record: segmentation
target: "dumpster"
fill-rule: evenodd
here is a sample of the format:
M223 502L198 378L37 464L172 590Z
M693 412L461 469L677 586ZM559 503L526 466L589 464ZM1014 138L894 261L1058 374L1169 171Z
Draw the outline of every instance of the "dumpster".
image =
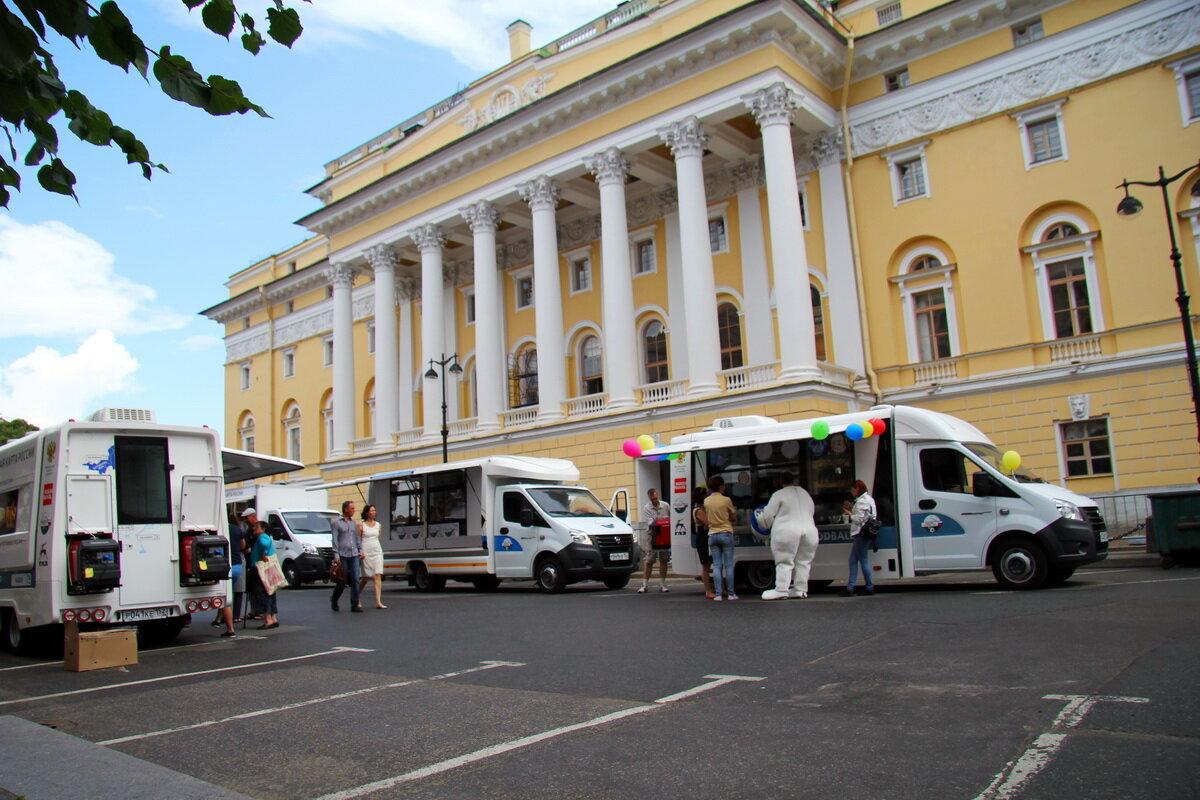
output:
M1200 489L1151 495L1150 499L1154 534L1165 568L1181 564L1200 564Z

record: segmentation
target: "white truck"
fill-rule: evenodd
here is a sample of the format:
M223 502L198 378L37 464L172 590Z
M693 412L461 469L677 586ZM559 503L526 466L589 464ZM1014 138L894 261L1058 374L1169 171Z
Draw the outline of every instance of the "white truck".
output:
M377 508L386 574L407 578L419 591L440 591L448 579L473 583L480 590L494 589L502 580L533 579L545 593L561 593L569 583L597 579L613 590L626 586L636 566L632 527L612 514L588 489L577 485L580 471L568 460L504 455L389 472L328 486L368 483L367 500Z
M737 579L758 592L774 586L774 566L767 537L752 531L749 515L770 498L780 473L788 472L814 497L820 540L810 579L817 583L847 579L851 532L843 507L855 478L865 482L877 503L882 526L869 562L876 578L910 578L931 573L991 569L997 581L1007 588L1031 589L1063 583L1080 566L1107 557L1108 531L1095 501L1041 480L1027 472L1005 470L1001 453L982 431L954 416L912 407L883 405L859 412L782 423L766 417L726 417L700 432L674 437L669 444L646 451L635 465L639 497L650 487L659 488L671 508L673 570L680 574L699 574L699 561L691 536L691 498L695 487L704 485L710 476L721 475L737 511L735 562ZM847 436L852 425L882 421L881 435Z
M327 580L332 562L331 525L340 514L327 508L327 491L321 487L291 484L258 483L249 485L225 487L225 502L231 514L239 515L244 509L254 508L260 520L267 522L269 534L273 537L281 567L291 586L296 587L306 583Z

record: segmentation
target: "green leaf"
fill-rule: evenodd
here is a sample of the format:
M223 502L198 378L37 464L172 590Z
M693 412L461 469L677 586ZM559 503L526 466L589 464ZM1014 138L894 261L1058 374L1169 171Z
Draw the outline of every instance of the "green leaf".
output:
M36 32L39 37L44 39L46 34L44 25L36 3L31 0L13 0L14 4L26 19L29 26Z
M132 65L145 77L149 61L144 43L134 32L130 23L115 2L109 1L102 4L99 15L92 18L93 27L88 37L89 42L100 57L126 71Z
M66 167L60 159L54 158L51 163L44 166L37 173L39 184L47 191L75 197L73 187L76 181L75 175Z
M298 14L294 9L288 8L283 9L273 8L267 8L267 14L269 22L268 33L272 39L290 48L295 41L301 34L303 30Z
M56 129L47 119L35 116L26 118L26 126L35 137L38 143L46 150L52 153L57 152L58 144L58 137Z
M207 0L182 0L183 4L190 10L191 10L203 4Z
M264 110L247 99L238 83L218 75L209 75L208 82L212 90L210 102L205 110L214 115L225 115L233 113L243 114L251 110L264 117L268 116Z
M61 35L76 42L88 33L90 26L87 4L78 0L14 0L14 2L26 17L30 19L30 12L40 13L45 22Z
M169 46L163 46L153 68L153 73L165 93L174 99L205 110L209 105L211 92L208 86L185 58L171 53Z
M19 173L2 159L0 159L0 186L5 186L9 185L13 186L19 190L21 182L21 177Z
M202 21L209 30L228 39L233 29L236 18L236 13L232 0L208 0L201 12Z

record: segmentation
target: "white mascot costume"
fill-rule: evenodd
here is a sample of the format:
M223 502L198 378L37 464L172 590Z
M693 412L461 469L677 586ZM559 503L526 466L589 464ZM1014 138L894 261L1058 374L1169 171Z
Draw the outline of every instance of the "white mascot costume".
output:
M770 544L776 567L776 588L763 592L762 600L778 600L788 598L806 598L810 569L818 544L818 532L814 518L814 502L807 490L794 485L790 476L783 476L783 487L774 493L765 507L754 512L760 528L770 530Z

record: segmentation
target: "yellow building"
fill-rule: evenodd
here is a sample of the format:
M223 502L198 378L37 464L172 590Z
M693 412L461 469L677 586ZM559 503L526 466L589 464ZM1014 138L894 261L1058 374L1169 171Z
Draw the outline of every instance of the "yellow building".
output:
M441 459L444 427L451 459L503 452L570 457L600 498L632 485L633 471L620 443L641 433L667 440L733 414L758 414L787 419L902 402L948 412L974 423L1046 479L1095 497L1195 484L1200 461L1160 190L1133 186L1147 210L1134 220L1116 215L1121 180L1154 180L1160 163L1172 176L1200 155L1200 8L1191 0L633 0L538 50L527 22L509 25L512 62L326 165L326 178L309 191L324 205L298 222L313 234L305 242L233 275L227 300L203 312L227 327L226 431L229 444L303 460L309 478L332 480ZM1190 195L1200 173L1190 173L1168 187L1185 280L1194 287L1200 274L1200 201Z

